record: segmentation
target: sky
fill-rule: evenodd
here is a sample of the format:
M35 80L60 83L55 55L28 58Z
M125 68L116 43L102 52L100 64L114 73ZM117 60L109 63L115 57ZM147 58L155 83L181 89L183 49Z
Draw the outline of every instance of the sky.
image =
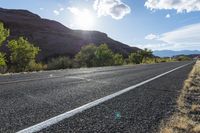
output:
M104 32L110 37L116 40L132 46L143 48L148 48L154 50L200 50L200 0L0 0L0 7L10 9L25 9L37 14L44 18L55 20L72 29L91 30L95 30L99 31Z

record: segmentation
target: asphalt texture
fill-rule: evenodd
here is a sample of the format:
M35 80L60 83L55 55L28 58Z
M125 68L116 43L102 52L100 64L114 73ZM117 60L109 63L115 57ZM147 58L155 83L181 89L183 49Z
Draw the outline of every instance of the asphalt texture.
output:
M123 66L115 67L108 67L84 69L76 69L56 71L51 71L27 74L19 74L4 76L0 76L0 132L5 133L10 133L18 131L36 124L85 104L141 82L148 79L190 62L175 62L173 63L164 63L149 65ZM58 132L75 133L79 132L83 133L104 132L121 132L136 133L157 132L159 124L162 119L169 116L174 111L176 103L176 99L179 94L184 82L192 68L193 64L187 66L146 84L106 102L60 122L39 132Z

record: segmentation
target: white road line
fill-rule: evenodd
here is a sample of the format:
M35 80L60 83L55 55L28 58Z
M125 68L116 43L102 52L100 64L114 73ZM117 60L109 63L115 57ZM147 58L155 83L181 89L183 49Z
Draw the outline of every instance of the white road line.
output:
M58 123L59 122L63 120L73 116L84 111L100 104L116 97L127 92L132 90L136 88L152 81L170 73L184 67L189 65L193 63L193 62L186 64L171 70L159 75L152 78L144 81L135 85L129 87L117 92L112 94L99 99L84 105L67 112L64 113L54 117L42 122L27 128L19 131L16 133L32 133L36 132L41 131L41 130Z

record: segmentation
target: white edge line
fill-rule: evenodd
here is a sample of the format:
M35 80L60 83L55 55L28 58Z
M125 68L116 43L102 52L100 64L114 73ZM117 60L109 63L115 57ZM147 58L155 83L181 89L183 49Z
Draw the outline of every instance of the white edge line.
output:
M98 105L102 103L118 96L136 88L145 84L161 77L179 69L189 65L193 63L193 62L186 64L171 70L164 73L156 76L152 78L139 83L135 85L131 86L127 88L112 94L99 99L92 102L91 102L79 107L72 110L59 115L42 122L27 128L19 131L16 133L32 133L37 132L42 130L63 120L73 116L86 110Z

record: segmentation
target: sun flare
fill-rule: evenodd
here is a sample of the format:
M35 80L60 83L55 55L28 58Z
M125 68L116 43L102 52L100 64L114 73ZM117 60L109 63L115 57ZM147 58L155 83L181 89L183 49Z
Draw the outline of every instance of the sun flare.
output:
M74 20L76 22L74 22L78 28L82 29L83 30L90 30L94 27L94 23L95 23L94 17L89 10L85 9L84 10L80 12L73 17L75 17Z

